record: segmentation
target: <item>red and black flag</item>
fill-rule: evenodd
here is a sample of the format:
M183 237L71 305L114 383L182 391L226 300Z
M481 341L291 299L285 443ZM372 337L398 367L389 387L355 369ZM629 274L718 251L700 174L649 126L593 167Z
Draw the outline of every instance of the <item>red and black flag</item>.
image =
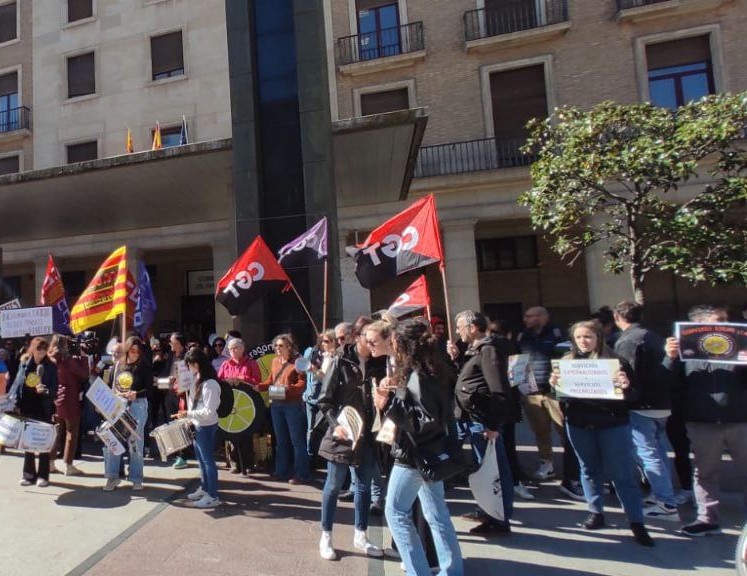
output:
M418 201L371 232L363 244L348 248L348 252L353 256L356 262L356 276L363 287L370 288L375 287L396 276L412 270L420 268L435 262L443 262L443 252L434 197L430 194Z
M430 305L430 300L425 275L421 275L401 294L397 298L388 309L388 312L396 318L400 318L423 309L429 309Z
M239 316L254 302L270 292L279 288L284 291L291 287L289 278L286 273L261 237L257 236L252 243L219 281L216 288L216 300L224 306L232 316Z

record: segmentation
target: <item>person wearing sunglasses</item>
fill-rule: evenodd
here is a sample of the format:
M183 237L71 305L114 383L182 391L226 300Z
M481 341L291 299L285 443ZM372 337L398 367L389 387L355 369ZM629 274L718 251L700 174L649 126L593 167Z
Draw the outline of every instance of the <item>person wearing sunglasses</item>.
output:
M228 350L226 346L226 340L219 336L212 339L211 346L212 353L211 356L211 363L214 369L218 372L225 361L229 359Z

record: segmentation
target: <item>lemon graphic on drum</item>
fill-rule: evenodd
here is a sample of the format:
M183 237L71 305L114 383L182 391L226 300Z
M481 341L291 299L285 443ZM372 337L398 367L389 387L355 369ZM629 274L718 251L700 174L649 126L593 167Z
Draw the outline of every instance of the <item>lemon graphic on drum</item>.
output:
M228 440L248 436L260 430L265 418L265 405L259 393L246 384L241 384L233 388L234 404L230 414L224 418L219 419L219 427Z
M125 391L129 391L133 384L133 377L131 372L123 372L118 375L117 380L117 384L119 388Z
M24 384L30 388L36 388L41 382L39 375L34 372L30 372L26 377Z

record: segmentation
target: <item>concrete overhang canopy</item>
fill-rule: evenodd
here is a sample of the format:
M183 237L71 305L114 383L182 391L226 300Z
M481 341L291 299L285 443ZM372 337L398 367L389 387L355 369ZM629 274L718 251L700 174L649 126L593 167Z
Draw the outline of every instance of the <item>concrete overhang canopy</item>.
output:
M231 213L230 190L232 166L232 142L229 138L119 156L8 175L0 177L0 243L82 235L223 220L227 219Z
M335 171L338 206L343 207L394 201L406 199L409 189L428 117L427 109L418 108L343 120L333 122L333 139L335 158Z

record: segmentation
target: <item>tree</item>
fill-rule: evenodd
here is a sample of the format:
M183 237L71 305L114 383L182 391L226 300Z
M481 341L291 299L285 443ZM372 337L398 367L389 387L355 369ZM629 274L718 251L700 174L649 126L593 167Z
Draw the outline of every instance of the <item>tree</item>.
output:
M520 196L519 203L529 207L533 228L543 230L557 253L572 264L591 245L605 241L605 271L619 274L628 269L636 301L643 304L646 275L654 269L670 271L693 282L706 281L712 284L747 281L747 231L745 206L747 202L747 154L741 144L747 123L747 94L710 96L672 111L647 104L620 105L606 101L587 112L574 107L560 108L546 120L534 120L529 124L530 136L523 152L537 155L531 170L534 187Z

